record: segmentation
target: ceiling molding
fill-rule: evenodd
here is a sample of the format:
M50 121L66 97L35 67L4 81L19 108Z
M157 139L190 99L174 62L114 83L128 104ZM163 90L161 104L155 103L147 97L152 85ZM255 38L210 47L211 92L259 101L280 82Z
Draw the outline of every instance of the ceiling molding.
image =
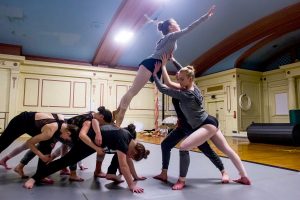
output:
M0 54L18 55L19 57L22 53L22 46L18 45L5 44L1 43L0 44Z
M300 3L297 3L272 14L261 19L255 22L236 32L219 43L203 54L192 62L192 64L195 68L196 76L199 76L205 71L226 57L238 50L256 41L273 34L282 27L287 24L299 22L300 18Z
M111 23L106 31L104 36L100 42L97 50L93 59L92 64L96 66L99 65L106 65L109 63L110 67L115 67L120 56L124 49L121 45L114 42L114 33L120 29L120 27L125 26L132 31L136 31L140 29L148 20L143 16L146 14L150 16L154 13L155 10L159 8L159 4L154 1L128 0L124 0L121 4L113 19Z
M80 61L64 59L48 57L39 56L29 55L22 55L28 60L40 61L49 62L60 63L67 64L78 65L91 66L91 63Z

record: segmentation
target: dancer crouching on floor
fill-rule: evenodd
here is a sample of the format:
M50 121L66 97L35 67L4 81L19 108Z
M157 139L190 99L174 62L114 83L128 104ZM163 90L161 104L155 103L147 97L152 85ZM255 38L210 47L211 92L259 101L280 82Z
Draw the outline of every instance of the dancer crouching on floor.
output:
M136 143L124 129L121 129L111 124L112 118L111 112L109 110L105 109L100 115L99 123L101 127L102 139L102 143L101 148L94 144L95 132L91 127L91 123L88 121L84 122L84 124L80 132L80 140L78 140L66 155L61 158L51 162L47 165L37 169L36 173L24 184L24 187L29 189L33 188L34 184L38 181L47 176L71 164L75 164L79 161L94 153L95 151L99 154L104 153L102 148L107 147L110 149L117 150L117 153L121 171L128 185L129 189L133 192L140 193L144 191L143 188L138 187L132 178L130 168L127 163L127 158L131 158L137 161L147 157L150 153L141 143Z

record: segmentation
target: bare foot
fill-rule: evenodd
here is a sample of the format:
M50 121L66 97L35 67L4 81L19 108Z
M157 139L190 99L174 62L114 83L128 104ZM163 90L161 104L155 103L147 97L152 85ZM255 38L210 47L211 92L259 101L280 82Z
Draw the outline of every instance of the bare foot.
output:
M106 178L106 173L102 172L98 173L94 172L94 177L102 178Z
M117 176L113 174L107 174L106 177L107 180L110 180L117 184L119 184L125 181L121 179L121 176Z
M240 179L234 180L233 179L234 182L246 185L251 185L251 182L249 178L247 177L241 177Z
M0 161L0 165L2 165L6 170L10 170L11 168L7 166L7 162L9 159L7 156L5 157L1 160Z
M221 182L224 184L230 183L229 182L230 179L229 176L226 171L223 171L222 174Z
M161 174L158 175L153 177L153 178L161 181L166 183L167 181L167 175L165 175L161 173Z
M69 179L70 182L83 182L84 180L84 179L76 175L74 176L70 176Z
M185 181L178 180L172 187L172 190L182 190L185 186Z
M31 178L25 182L23 186L24 188L28 189L32 189L35 183L35 180Z
M28 178L28 176L24 174L23 167L19 165L18 165L14 168L14 172L15 172L20 175L21 178L24 179Z

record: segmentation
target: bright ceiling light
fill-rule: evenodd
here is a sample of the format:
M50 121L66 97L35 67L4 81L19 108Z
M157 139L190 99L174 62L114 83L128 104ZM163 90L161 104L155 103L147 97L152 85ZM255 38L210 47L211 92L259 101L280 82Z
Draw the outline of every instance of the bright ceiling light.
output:
M116 35L114 39L116 42L124 44L129 42L132 38L134 34L133 33L133 32L127 30L123 30L121 31Z

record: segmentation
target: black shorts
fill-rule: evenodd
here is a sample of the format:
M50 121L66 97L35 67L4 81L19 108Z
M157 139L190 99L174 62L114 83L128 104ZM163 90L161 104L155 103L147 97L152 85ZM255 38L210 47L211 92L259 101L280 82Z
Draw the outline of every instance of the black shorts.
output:
M161 60L159 59L149 58L144 60L138 65L140 66L142 65L145 66L152 74L155 68L155 63L157 62L161 62ZM160 78L162 73L162 70L160 69L157 74L158 78ZM153 76L152 75L150 79L148 80L152 82L154 81Z
M210 124L216 127L217 129L219 124L219 123L217 119L214 117L210 115L208 115L208 116L205 120L200 126L200 127L207 124Z

